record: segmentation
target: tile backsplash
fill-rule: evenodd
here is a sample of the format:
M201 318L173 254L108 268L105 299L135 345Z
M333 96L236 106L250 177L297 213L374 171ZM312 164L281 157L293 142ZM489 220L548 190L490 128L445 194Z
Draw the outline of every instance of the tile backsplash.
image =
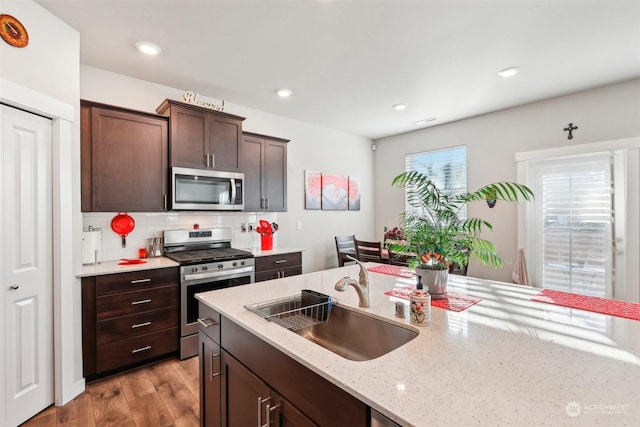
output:
M133 212L128 214L135 220L135 229L126 237L126 247L122 248L121 237L111 229L111 221L117 212L109 213L83 213L83 231L88 231L88 227L101 228L102 232L101 247L102 261L115 260L122 258L137 258L139 248L145 247L147 238L163 236L163 231L173 229L192 229L195 224L199 224L200 228L230 227L232 231L232 246L239 249L260 247L260 236L255 232L241 232L241 224L253 223L255 227L261 218L270 222L277 222L277 213L235 212L178 212L156 213ZM277 244L278 233L274 233L274 245Z

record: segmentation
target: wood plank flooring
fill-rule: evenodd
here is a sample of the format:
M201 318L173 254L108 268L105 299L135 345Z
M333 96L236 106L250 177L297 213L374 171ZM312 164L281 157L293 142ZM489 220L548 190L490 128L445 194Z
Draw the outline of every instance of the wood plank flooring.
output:
M84 392L66 405L62 407L51 406L24 423L21 427L52 427L57 426L98 427L102 426L133 427L163 427L167 426L186 427L199 427L199 376L198 357L193 357L185 360L170 359L124 373L90 383Z

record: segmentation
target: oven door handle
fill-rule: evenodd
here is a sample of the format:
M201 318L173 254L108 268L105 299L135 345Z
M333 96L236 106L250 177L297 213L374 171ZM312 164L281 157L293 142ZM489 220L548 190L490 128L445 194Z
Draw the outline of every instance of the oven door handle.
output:
M191 281L228 276L243 273L251 273L255 270L253 266L246 266L248 267L235 268L231 270L215 271L209 272L186 274L182 277L184 282Z

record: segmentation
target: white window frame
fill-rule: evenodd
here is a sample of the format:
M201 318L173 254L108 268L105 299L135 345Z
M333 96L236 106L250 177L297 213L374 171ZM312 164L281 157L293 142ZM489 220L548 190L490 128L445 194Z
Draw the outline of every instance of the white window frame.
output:
M526 185L529 174L529 161L558 159L563 157L608 151L613 152L615 161L624 166L614 169L615 196L614 201L614 209L616 220L614 224L614 233L616 245L616 253L613 260L615 275L612 298L640 303L640 263L635 262L640 258L640 190L640 137L631 138L527 152L516 153L518 181ZM526 204L518 204L518 248L528 248L530 235L527 231L528 217L529 213ZM544 284L533 284L537 287L543 287Z

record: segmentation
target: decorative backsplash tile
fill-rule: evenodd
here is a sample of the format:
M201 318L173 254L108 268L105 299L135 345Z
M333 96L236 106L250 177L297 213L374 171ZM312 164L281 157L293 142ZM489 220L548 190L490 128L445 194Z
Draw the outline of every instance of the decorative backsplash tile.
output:
M260 236L255 232L241 232L241 224L258 223L259 219L264 219L270 222L277 222L277 213L233 212L178 212L156 213L133 212L128 214L135 220L135 229L126 237L126 247L122 248L121 238L111 228L111 221L117 212L109 213L83 213L83 231L87 231L89 226L102 229L101 252L103 261L137 257L139 248L145 247L147 238L156 237L162 237L164 230L177 229L192 229L195 224L199 224L200 228L228 227L232 228L232 247L239 248L260 248ZM274 238L274 245L278 242Z

